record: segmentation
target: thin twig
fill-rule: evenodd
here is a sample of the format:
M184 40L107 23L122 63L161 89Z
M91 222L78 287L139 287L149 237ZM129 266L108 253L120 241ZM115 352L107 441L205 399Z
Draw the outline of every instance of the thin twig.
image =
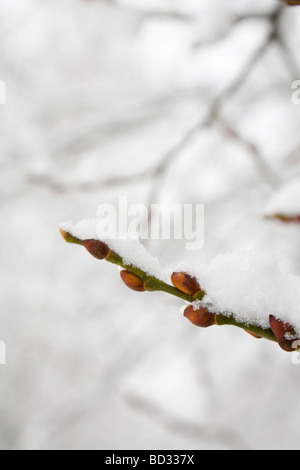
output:
M168 294L190 303L193 303L197 300L202 300L206 294L204 291L200 291L194 296L183 292L175 287L168 284L145 272L137 266L125 264L121 256L111 250L102 242L99 242L108 248L108 254L105 258L105 260L120 267L124 270L132 274L138 278L143 282L144 289L149 292L164 292ZM216 313L216 324L220 326L226 325L233 326L243 329L268 340L276 342L277 341L271 329L264 329L256 325L248 323L239 322L229 313L226 315ZM75 237L70 233L65 232L61 230L63 238L69 243L84 246L84 241Z

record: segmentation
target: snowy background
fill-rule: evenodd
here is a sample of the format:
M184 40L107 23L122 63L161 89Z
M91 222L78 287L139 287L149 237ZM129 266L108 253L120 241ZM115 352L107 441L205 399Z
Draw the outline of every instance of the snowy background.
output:
M172 242L148 243L149 251L163 263L208 261L218 253L249 249L275 258L287 274L300 274L299 226L264 220L264 209L282 187L300 176L300 107L292 104L292 81L300 78L300 8L288 8L276 0L12 0L0 0L0 77L7 85L7 105L0 106L1 158L1 242L0 339L7 343L7 366L0 366L0 449L300 449L300 368L275 344L256 340L234 328L197 329L180 315L181 302L162 294L136 294L126 289L113 266L93 260L83 248L65 245L58 231L60 221L93 217L100 202L117 203L119 195L127 195L132 202L189 202L206 204L206 247L197 255Z

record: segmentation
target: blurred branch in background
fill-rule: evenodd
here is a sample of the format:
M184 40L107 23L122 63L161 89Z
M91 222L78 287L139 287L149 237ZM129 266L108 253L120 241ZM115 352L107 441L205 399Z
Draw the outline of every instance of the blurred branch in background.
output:
M250 450L251 448L250 444L243 440L240 434L230 427L228 422L228 427L213 427L208 423L199 423L189 422L186 420L180 420L155 404L145 398L132 393L133 394L128 393L124 398L126 402L132 409L156 419L163 426L167 428L169 432L190 438L192 441L212 443L216 440L223 442L231 448L243 450Z
M205 117L186 133L182 139L175 148L171 149L164 157L154 172L155 179L153 188L149 198L150 205L154 201L159 201L158 190L163 187L163 179L169 165L173 162L177 155L181 153L200 132L203 128L212 126L219 122L222 122L222 108L232 96L236 94L243 85L257 64L264 55L272 43L277 40L282 48L282 40L278 31L281 17L284 10L280 4L270 15L265 14L255 16L255 19L268 21L271 27L269 32L263 40L260 46L247 59L244 65L229 86L213 99L208 109ZM268 165L263 156L259 154L257 149L253 143L243 141L252 152L264 176L273 185L280 182L280 179ZM231 134L232 138L241 142L241 138L237 134L235 130ZM245 21L254 17L250 15L239 18L236 22ZM222 37L217 39L222 42ZM296 69L295 64L292 69Z
M157 190L163 187L162 181L169 167L174 161L178 155L180 155L201 132L204 127L213 125L222 119L222 108L239 90L248 78L259 61L263 58L269 47L275 42L282 51L283 57L287 62L293 78L297 77L300 73L298 65L285 41L285 38L281 30L281 19L285 9L279 6L270 14L248 15L236 18L233 22L232 26L237 23L254 19L260 21L268 21L271 27L269 32L262 42L260 46L245 60L245 64L228 87L213 99L204 117L185 133L175 146L168 151L160 160L156 167L150 170L144 171L138 174L127 177L116 177L92 182L76 183L75 182L69 183L57 180L55 176L48 175L30 174L26 177L28 183L48 187L49 189L59 193L85 191L96 191L100 187L121 185L147 179L153 180L153 188L149 196L150 203L158 200ZM279 176L274 174L274 170L270 168L265 160L263 155L259 154L255 144L251 142L247 142L247 147L252 151L254 156L267 180L272 184L281 182ZM230 135L240 143L241 141L235 130ZM116 122L116 131L119 126L126 125L129 123ZM206 46L206 44L198 43L197 48ZM222 41L222 38L217 38L217 41ZM152 119L156 119L153 115ZM115 126L112 122L111 126ZM229 128L227 123L226 127Z
M300 5L300 0L282 0L286 3L288 3L288 4L293 6Z

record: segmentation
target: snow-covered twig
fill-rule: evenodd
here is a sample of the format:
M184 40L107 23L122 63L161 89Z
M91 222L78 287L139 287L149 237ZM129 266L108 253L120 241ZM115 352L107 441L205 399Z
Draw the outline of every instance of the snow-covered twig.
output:
M206 295L206 293L192 276L186 273L180 272L172 274L171 278L174 285L165 282L154 275L151 275L143 268L127 261L119 254L114 251L103 241L90 239L82 239L78 238L69 232L61 228L61 233L63 237L68 243L77 244L85 247L91 255L100 260L105 260L122 268L121 277L125 284L133 290L139 292L147 292L161 291L177 297L192 304L185 308L184 314L194 325L202 327L230 325L243 329L257 338L263 338L273 341L278 342L283 349L287 351L293 351L292 344L298 338L293 327L287 323L277 319L272 315L273 324L271 328L263 328L254 323L248 322L238 321L233 315L227 314L216 313L200 303Z

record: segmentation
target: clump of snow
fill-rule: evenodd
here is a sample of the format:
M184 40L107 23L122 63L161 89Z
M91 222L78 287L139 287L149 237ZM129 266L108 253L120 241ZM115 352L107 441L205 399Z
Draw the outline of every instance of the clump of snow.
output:
M291 341L298 340L299 338L298 334L297 333L293 333L287 332L284 336L286 340Z
M300 178L291 180L281 187L270 200L266 206L264 211L265 215L270 216L280 215L292 218L300 216Z
M115 238L109 238L108 234L102 227L100 218L82 220L75 224L69 221L61 224L60 228L80 240L88 240L90 239L104 241L109 247L113 251L121 257L126 265L130 265L135 266L147 273L147 274L165 282L169 282L169 270L161 267L158 259L152 256L141 243L140 241L132 238L125 234L116 234Z
M64 222L60 224L60 228L64 231L71 234L74 237L80 240L89 240L91 239L98 240L95 219L85 219L74 224L70 221Z
M278 262L261 254L250 251L238 252L218 255L207 265L199 268L197 276L207 295L203 300L202 304L211 306L216 312L227 315L233 315L237 321L259 326L265 329L269 327L269 316L272 315L295 326L296 330L300 333L300 278L292 275L281 272Z

